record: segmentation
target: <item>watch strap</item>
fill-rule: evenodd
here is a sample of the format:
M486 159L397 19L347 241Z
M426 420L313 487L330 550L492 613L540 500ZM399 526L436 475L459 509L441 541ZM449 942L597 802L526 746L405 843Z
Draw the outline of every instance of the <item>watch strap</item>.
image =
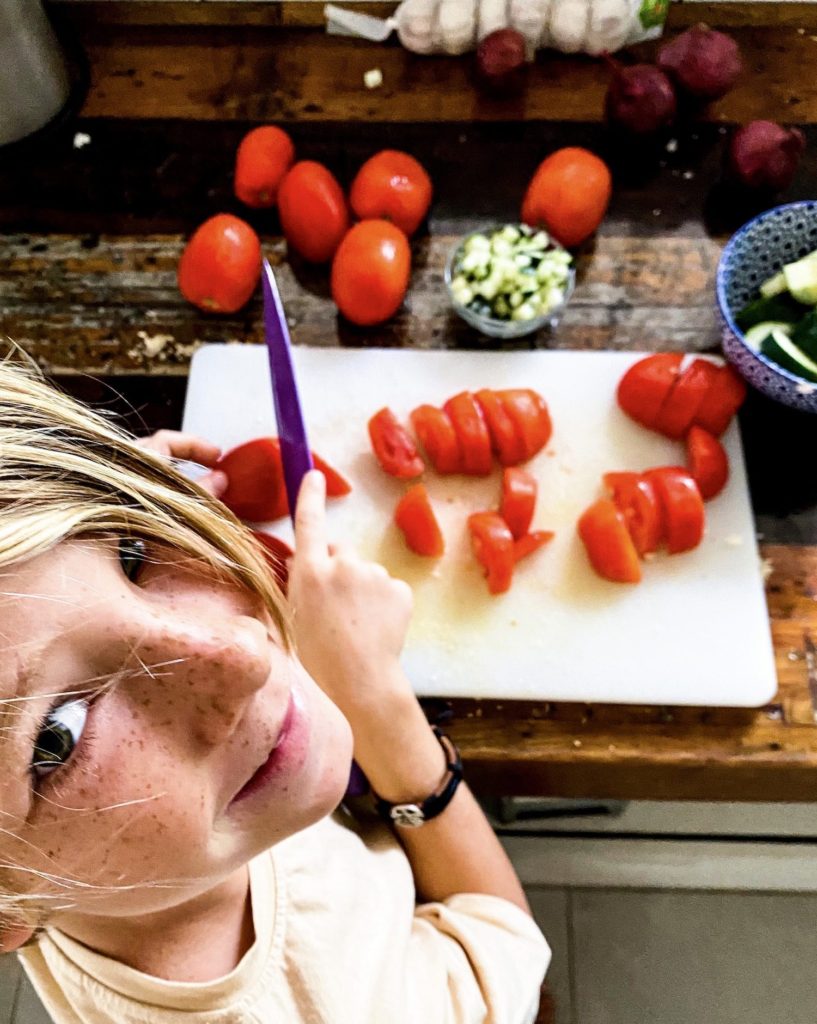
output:
M391 803L375 795L375 806L377 811L389 824L403 828L416 828L438 816L449 804L463 778L463 769L459 752L453 741L436 726L432 726L432 730L446 755L446 768L445 773L437 789L421 802Z

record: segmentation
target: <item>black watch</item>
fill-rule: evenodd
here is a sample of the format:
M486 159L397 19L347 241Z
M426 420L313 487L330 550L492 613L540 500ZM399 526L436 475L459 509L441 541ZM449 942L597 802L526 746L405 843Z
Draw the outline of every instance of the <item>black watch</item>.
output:
M377 811L389 824L404 828L417 828L437 816L447 807L463 777L463 769L459 752L451 739L444 734L435 726L431 727L446 755L446 771L437 789L421 803L390 803L375 795L375 806Z

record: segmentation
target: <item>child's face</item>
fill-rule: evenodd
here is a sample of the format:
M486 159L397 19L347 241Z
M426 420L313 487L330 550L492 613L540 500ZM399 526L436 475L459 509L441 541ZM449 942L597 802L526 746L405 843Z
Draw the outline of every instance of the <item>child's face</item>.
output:
M254 599L187 568L180 557L148 548L149 561L129 580L115 543L75 540L0 575L0 698L22 698L0 707L0 862L98 887L137 885L136 891L113 893L71 886L63 894L82 913L117 916L162 909L212 886L266 847L323 817L342 799L351 759L351 735L347 722L270 630ZM33 874L7 871L0 881L26 891L60 891ZM187 884L143 887L139 883L181 880Z

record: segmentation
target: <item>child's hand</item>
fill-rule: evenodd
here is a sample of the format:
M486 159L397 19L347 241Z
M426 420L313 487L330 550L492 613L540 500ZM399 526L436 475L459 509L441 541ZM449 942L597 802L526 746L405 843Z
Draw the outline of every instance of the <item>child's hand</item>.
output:
M398 666L412 610L412 593L407 583L391 578L383 566L362 560L352 550L328 546L325 518L325 478L315 470L305 476L297 503L295 525L296 552L290 567L288 594L293 611L295 636L299 657L309 672L352 722L373 705L388 703L392 695L403 700L411 691Z
M138 446L152 450L165 457L193 462L206 467L213 467L222 453L217 446L190 434L167 430L160 430L152 435L137 440ZM198 478L196 482L215 497L219 497L227 488L228 483L226 475L220 471L208 473Z

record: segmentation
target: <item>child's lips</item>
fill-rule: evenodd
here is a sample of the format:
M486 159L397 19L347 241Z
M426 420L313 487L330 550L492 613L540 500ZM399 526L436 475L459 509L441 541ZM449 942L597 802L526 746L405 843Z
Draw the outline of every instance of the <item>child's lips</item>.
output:
M237 804L261 789L289 763L291 749L297 745L298 736L303 730L303 717L299 703L291 690L286 711L277 738L266 759L230 801L230 806Z

